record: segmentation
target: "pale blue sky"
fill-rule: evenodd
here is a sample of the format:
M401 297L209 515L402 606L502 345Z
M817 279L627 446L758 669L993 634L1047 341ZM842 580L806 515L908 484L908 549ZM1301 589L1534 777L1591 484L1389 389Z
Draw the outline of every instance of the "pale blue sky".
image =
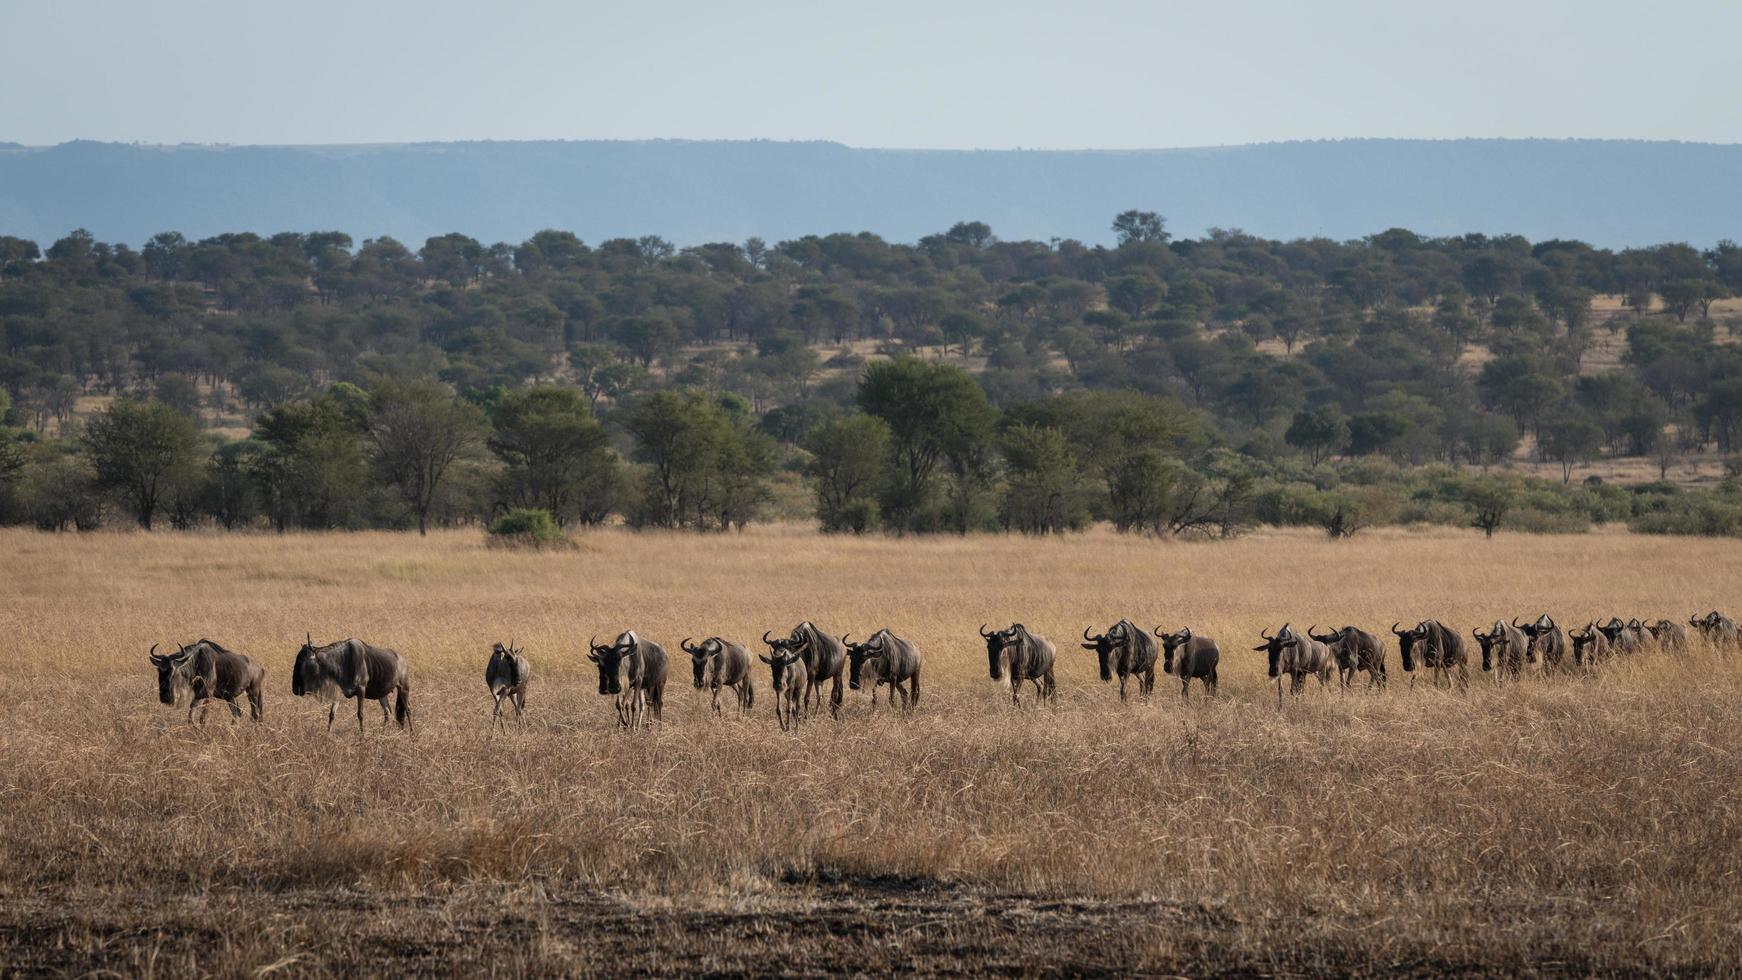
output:
M705 138L831 139L859 146L946 148L1172 147L1335 137L1605 137L1742 142L1742 88L1735 69L1742 3L1618 0L1412 3L1359 0L1244 2L957 0L778 0L771 2L484 0L0 0L0 140L42 144L78 138L140 142L339 143L466 139Z

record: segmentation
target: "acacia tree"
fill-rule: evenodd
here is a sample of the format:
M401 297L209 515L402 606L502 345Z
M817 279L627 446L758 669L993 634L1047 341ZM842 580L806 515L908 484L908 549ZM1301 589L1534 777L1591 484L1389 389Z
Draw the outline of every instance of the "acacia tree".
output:
M612 492L617 482L618 460L602 427L595 421L582 394L571 387L539 387L508 393L496 407L488 447L506 466L496 485L500 502L511 507L543 508L562 526L575 519L590 524L601 522L610 511Z
M966 372L947 364L923 362L910 357L867 366L856 397L862 410L883 420L890 430L894 473L883 499L884 514L902 530L917 529L917 521L935 501L933 478L941 462L951 462L956 470L969 474L975 469L965 464L990 441L995 413L982 390Z
M159 506L178 482L190 481L197 465L198 430L193 418L159 402L120 399L91 418L84 437L84 447L94 468L97 486L121 493L128 501L141 528L150 531Z
M427 534L428 516L451 466L474 451L484 439L483 413L472 403L457 400L443 387L429 382L403 386L382 385L370 396L365 427L374 450L374 460L389 484L395 487L416 516L420 535Z
M882 420L873 416L856 413L818 425L805 439L805 446L813 455L806 469L813 481L819 519L825 532L845 531L860 534L876 526L878 519L877 493L887 480L891 432Z

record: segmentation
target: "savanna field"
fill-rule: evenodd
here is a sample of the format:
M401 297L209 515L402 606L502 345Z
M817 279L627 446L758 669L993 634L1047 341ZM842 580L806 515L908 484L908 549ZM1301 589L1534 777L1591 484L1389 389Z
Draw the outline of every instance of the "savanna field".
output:
M1075 537L847 538L779 526L726 535L589 532L568 553L489 550L478 533L48 535L0 530L5 721L0 740L0 960L8 974L237 975L906 972L1734 974L1742 963L1742 655L1707 650L1628 657L1594 672L1498 684L1475 663L1469 691L1439 689L1403 673L1387 626L1434 616L1459 629L1547 611L1566 627L1609 616L1657 618L1742 608L1742 551L1733 542L1603 533L1565 536L1385 531L1333 543L1314 533L1259 532L1230 542L1167 542L1095 532ZM763 665L753 713L715 719L677 644L716 633L747 644L806 619L857 638L885 625L916 642L926 656L919 710L901 717L849 690L843 715L780 733ZM417 735L384 728L372 703L361 740L345 707L329 735L323 704L290 696L290 664L305 633L320 643L355 636L399 650L410 662ZM1159 676L1153 698L1122 705L1076 638L1123 617L1215 637L1223 649L1220 697L1181 702L1176 680ZM1257 632L1282 625L1359 625L1386 637L1390 690L1308 690L1278 709ZM266 667L265 722L232 721L220 704L200 727L158 701L147 648L206 636ZM622 734L584 646L632 626L674 656L662 726ZM974 631L1018 620L1059 645L1058 706L1012 708ZM524 729L491 735L483 668L492 641L522 644L535 669Z

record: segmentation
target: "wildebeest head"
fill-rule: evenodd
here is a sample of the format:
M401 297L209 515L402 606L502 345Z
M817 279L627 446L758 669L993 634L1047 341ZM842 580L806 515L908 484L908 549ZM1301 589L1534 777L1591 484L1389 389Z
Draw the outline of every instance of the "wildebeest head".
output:
M1192 633L1189 627L1182 628L1178 633L1169 633L1164 631L1158 626L1152 632L1161 640L1163 665L1164 673L1170 674L1174 673L1175 651L1183 648L1192 639ZM1183 653L1181 659L1181 670L1185 670Z
M148 658L155 668L158 676L158 691L160 702L167 705L176 705L181 688L188 686L189 682L182 668L187 662L189 655L185 648L179 648L175 654L157 654L157 644L154 644L148 654Z
M1424 620L1408 630L1398 630L1399 624L1394 622L1391 632L1399 638L1400 658L1405 671L1414 672L1416 663L1415 650L1418 644L1422 644L1428 633L1428 625Z
M770 666L773 691L778 693L786 689L791 681L790 667L801 659L800 655L782 641L768 641L773 649L772 655L758 654L759 659Z
M590 638L588 659L599 667L600 674L599 694L604 695L616 695L622 692L622 668L625 660L635 652L639 640L631 629L622 633L611 645L600 645L596 643L596 637Z
M1557 627L1551 617L1544 613L1535 620L1527 624L1518 624L1514 618L1511 626L1528 635L1533 641L1539 637L1553 632Z
M986 641L988 653L990 678L995 681L1003 679L1003 651L1015 642L1017 631L1021 628L1021 624L1014 624L1006 630L987 632L984 622L978 631Z
M847 651L849 671L849 688L855 690L860 689L861 685L863 667L868 660L878 657L884 652L878 635L874 635L864 643L855 644L849 641L850 634L845 634L840 638Z
M1493 651L1496 645L1502 641L1505 635L1502 623L1497 620L1491 627L1489 632L1485 633L1472 629L1471 634L1479 643L1482 654L1482 670L1487 671L1492 671L1494 655Z
M1588 623L1582 634L1577 628L1569 629L1567 634L1572 646L1573 657L1575 665L1582 665L1588 657L1594 658L1597 643L1603 635L1594 623Z
M691 644L689 636L679 643L681 648L692 657L694 687L700 689L704 687L706 672L711 662L723 653L723 646L719 637L710 637L698 644Z
M1316 632L1316 624L1312 624L1307 631L1308 637L1331 648L1338 666L1345 669L1352 669L1356 666L1355 659L1355 652L1350 644L1343 643L1348 627L1321 635Z
M1627 627L1618 617L1611 617L1607 622L1596 625L1597 630L1602 633L1609 642L1614 643Z
M305 642L299 649L294 660L291 678L293 694L298 697L315 693L322 686L320 666L315 657L315 650L310 633L305 635Z
M1110 681L1112 676L1112 668L1111 655L1115 649L1123 646L1125 639L1122 635L1117 635L1117 630L1110 630L1106 633L1095 635L1090 634L1089 628L1084 627L1082 648L1095 651L1098 661L1100 678L1105 682Z
M1273 637L1261 629L1260 635L1266 642L1254 647L1254 651L1268 652L1268 676L1274 678L1279 676L1281 668L1281 657L1283 650L1299 642L1299 637L1292 629L1290 624L1286 623Z

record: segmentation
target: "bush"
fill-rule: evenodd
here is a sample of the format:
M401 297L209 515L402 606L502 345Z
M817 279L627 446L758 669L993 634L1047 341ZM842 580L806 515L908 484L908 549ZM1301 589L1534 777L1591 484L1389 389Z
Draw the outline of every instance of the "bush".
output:
M528 548L536 550L574 548L573 544L547 510L530 508L518 508L509 511L489 526L487 544L491 547Z

